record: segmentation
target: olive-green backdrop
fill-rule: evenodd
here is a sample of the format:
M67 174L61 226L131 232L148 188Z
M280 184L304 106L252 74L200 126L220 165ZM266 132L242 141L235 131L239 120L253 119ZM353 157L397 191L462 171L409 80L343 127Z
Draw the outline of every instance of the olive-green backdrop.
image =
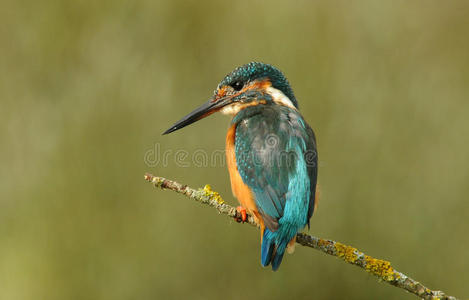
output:
M0 10L0 300L27 299L415 299L412 295L381 282L358 268L308 248L298 247L294 255L287 255L278 273L260 266L259 234L255 228L241 225L173 192L156 190L142 180L146 171L197 187L208 183L233 205L226 166L214 156L224 149L224 136L230 120L218 114L166 137L160 134L175 121L209 98L219 81L236 66L252 61L263 61L279 67L289 79L299 101L302 114L317 134L319 157L319 180L323 191L319 207L311 221L311 234L344 242L377 257L390 260L397 269L432 287L460 297L469 297L469 3L465 1L244 1L30 1L2 0Z

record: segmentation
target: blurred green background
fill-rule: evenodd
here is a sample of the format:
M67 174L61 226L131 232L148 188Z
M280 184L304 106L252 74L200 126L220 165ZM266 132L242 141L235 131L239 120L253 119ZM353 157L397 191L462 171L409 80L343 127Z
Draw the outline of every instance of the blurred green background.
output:
M335 299L416 299L408 293L380 282L362 270L310 249L298 247L294 255L287 256L278 272L260 267L259 233L252 227L241 225L175 193L156 190L142 179L146 171L197 187L208 183L233 205L227 168L219 163L198 166L191 158L193 153L224 150L224 136L230 120L218 114L166 137L160 134L175 121L209 98L219 81L236 66L255 60L271 63L284 71L294 88L303 114L315 131L318 139L322 196L318 211L312 218L310 234L350 244L374 256L390 260L397 269L432 287L460 297L469 297L469 199L469 1L235 1L25 1L3 0L0 6L0 299ZM182 165L174 155L179 150L189 153ZM168 154L167 162L156 160L156 152Z

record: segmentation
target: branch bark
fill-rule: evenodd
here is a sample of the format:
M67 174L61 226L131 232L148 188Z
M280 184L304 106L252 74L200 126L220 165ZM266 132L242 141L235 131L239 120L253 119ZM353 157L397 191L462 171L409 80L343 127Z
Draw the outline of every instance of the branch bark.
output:
M346 262L355 265L372 274L382 281L407 291L423 299L440 299L457 300L457 298L445 294L444 292L431 290L408 276L394 269L388 261L374 258L364 253L353 247L341 243L312 236L302 233L298 233L296 241L298 244L315 249L327 254L340 258ZM241 216L235 207L226 204L218 193L212 190L210 186L206 185L203 189L194 189L171 180L160 177L147 173L144 178L158 188L163 189L168 189L184 195L195 201L214 207L219 212L235 219L240 220ZM253 218L249 214L246 223L257 226Z

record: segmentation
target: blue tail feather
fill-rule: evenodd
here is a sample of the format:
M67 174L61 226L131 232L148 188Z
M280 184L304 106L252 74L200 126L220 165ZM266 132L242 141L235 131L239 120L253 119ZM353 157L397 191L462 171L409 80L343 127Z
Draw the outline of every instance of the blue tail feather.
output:
M268 229L265 229L263 236L262 244L261 249L261 264L265 267L269 265L271 263L273 251L275 247L275 245L268 233Z
M282 261L285 250L288 243L290 239L281 239L279 243L278 238L278 232L271 232L267 227L264 232L263 237L261 249L261 264L265 267L271 264L272 266L272 270L275 271L278 269Z
M272 270L275 271L278 269L282 261L284 255L285 247L281 253L277 250L276 254L275 252L275 258L274 256L271 263L272 267Z

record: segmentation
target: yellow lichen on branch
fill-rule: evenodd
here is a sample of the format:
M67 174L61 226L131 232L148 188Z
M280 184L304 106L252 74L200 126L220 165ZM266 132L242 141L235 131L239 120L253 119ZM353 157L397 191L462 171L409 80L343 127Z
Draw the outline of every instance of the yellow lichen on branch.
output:
M207 196L216 201L220 204L223 204L224 202L224 201L218 192L212 190L210 185L208 184L206 184L203 189Z
M384 280L389 281L395 280L400 278L400 275L394 271L392 267L390 262L383 260L377 259L367 255L365 255L366 266L366 270L376 275Z
M338 242L337 243L336 241L335 246L337 252L337 256L344 259L346 262L354 264L357 260L358 256L355 252L357 252L357 249L350 246L348 246Z

